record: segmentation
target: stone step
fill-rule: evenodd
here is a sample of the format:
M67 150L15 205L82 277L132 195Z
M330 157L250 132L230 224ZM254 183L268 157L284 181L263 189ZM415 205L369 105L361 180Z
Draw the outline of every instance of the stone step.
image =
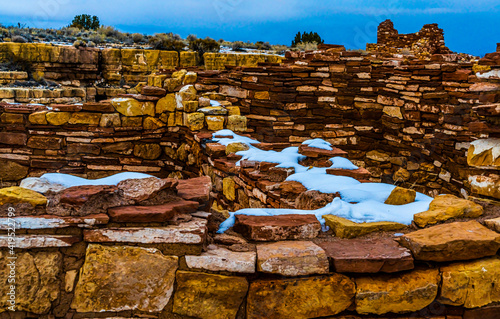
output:
M121 223L126 222L134 222L138 223L153 222L165 222L173 219L176 215L183 214L188 214L196 212L199 206L199 202L193 201L180 200L161 205L149 206L125 206L112 208L108 209L108 213L112 221Z
M347 157L348 153L338 148L332 146L332 150L329 150L318 148L308 146L308 145L303 144L299 146L299 154L312 158L324 157L328 157L328 158L340 156L341 157Z
M393 238L371 239L342 239L317 243L326 253L329 259L333 271L340 273L376 273L380 272L391 273L413 269L414 265L412 256L410 250L399 245Z
M14 241L14 248L19 249L44 248L69 247L75 243L79 241L79 239L77 236L67 235L16 235ZM0 235L0 248L6 248L11 246L12 242L8 240L13 237L6 235Z
M82 217L63 217L52 215L31 216L27 217L4 218L0 218L0 230L7 230L14 221L17 229L44 229L59 228L72 227L89 228L98 225L107 224L110 218L105 214L96 214L94 215L89 215Z
M367 180L371 177L371 173L367 170L364 168L359 168L355 170L341 169L328 168L326 171L327 174L338 176L344 176L351 177L358 180Z
M471 221L467 222L458 222L434 226L406 234L400 238L401 244L411 250L414 258L418 260L444 262L449 261L476 259L495 255L500 247L500 234L497 233L483 226L478 221Z
M321 229L321 225L315 216L311 214L304 215L298 214L286 214L288 215L268 216L257 216L235 215L236 221L233 229L237 232L243 235L246 239L254 241L269 241L292 240L297 240L312 239L318 236Z
M264 273L277 274L285 276L302 276L316 274L327 274L329 271L329 263L325 252L322 248L310 241L282 241L280 242L257 245L257 270Z

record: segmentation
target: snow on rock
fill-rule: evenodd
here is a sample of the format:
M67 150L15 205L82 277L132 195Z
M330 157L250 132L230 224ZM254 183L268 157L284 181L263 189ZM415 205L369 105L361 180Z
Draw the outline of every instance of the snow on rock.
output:
M490 138L488 139L479 139L472 142L471 143L472 146L474 146L474 150L473 155L478 155L486 151L491 150L493 158L493 162L494 161L499 157L500 157L500 138Z
M315 138L317 139L307 140L302 143L303 145L307 145L310 147L322 149L327 150L333 150L331 143L328 142L323 140L324 139Z
M496 69L498 70L492 70L488 72L484 73L476 73L476 76L481 79L500 79L500 69Z
M141 179L155 177L147 174L131 172L124 173L120 173L100 179L91 180L67 174L57 173L47 173L38 178L27 178L22 181L20 185L21 187L33 190L41 193L45 193L50 190L57 192L70 187L88 185L116 185L122 181L129 179Z
M299 182L309 190L315 190L325 193L339 193L342 198L336 198L325 207L315 210L279 209L266 208L254 209L244 209L230 213L230 217L221 224L218 232L222 233L234 225L236 214L259 216L268 216L288 214L314 214L325 228L323 215L333 214L359 223L366 222L378 222L383 221L396 222L408 225L412 222L414 214L428 210L432 198L418 192L414 203L396 206L383 204L396 186L382 183L362 183L351 177L330 175L325 172L328 168L347 169L354 170L359 168L347 159L340 157L334 157L329 160L334 164L326 168L306 167L298 163L306 157L298 153L298 147L289 147L280 152L260 150L252 145L260 142L250 138L240 136L227 129L216 132L213 136L225 136L220 138L213 138L214 141L226 146L231 143L240 142L249 145L249 150L237 152L236 154L247 160L279 163L278 167L291 167L295 168L295 173L289 176L286 180ZM303 142L308 146L330 150L331 146L328 142L318 139Z

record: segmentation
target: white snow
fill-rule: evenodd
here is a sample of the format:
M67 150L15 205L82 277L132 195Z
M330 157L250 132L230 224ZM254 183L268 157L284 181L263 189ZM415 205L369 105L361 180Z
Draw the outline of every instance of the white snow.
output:
M213 106L221 106L221 105L218 101L212 100L210 100L210 105Z
M41 176L41 179L44 179L50 183L60 184L66 187L80 186L87 185L116 185L120 182L124 180L131 179L140 179L154 177L154 176L146 174L133 172L127 172L125 173L119 173L114 175L99 179L91 180L67 174L57 173L48 173Z
M310 147L322 149L327 150L333 150L331 143L327 142L322 139L317 138L312 140L307 140L302 143L302 144L307 145Z
M492 70L488 72L484 73L476 73L476 75L478 78L485 79L491 79L500 78L500 69L496 69L498 70Z
M235 153L242 156L242 160L263 161L274 163L279 163L277 167L292 168L296 171L285 180L299 182L309 190L315 190L325 193L339 193L342 198L336 198L325 207L315 210L279 209L266 208L258 209L244 209L230 213L230 217L221 224L218 232L222 233L234 225L236 214L260 216L268 216L288 214L314 214L324 227L324 220L322 216L329 214L336 215L358 223L383 221L396 222L408 225L412 222L414 214L428 210L432 198L418 192L414 203L403 205L391 205L383 204L396 186L382 183L362 183L351 177L330 175L326 173L327 168L305 167L298 163L306 157L298 153L298 147L290 147L279 152L261 150L250 144L260 143L250 138L237 135L229 130L223 130L213 134L220 136L229 136L233 138L213 138L214 141L226 146L231 143L238 142L247 144L251 149ZM359 168L347 159L340 157L334 157L329 160L333 163L330 168L347 169L355 170ZM303 142L310 146L324 149L331 148L329 143L320 139Z

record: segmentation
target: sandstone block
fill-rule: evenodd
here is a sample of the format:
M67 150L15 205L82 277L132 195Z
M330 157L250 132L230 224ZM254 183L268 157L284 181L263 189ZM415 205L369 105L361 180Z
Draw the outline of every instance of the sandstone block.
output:
M490 174L489 176L481 175L477 175L469 176L469 182L471 186L472 191L477 194L494 198L500 199L500 175Z
M159 158L161 154L161 146L158 144L138 144L134 146L134 155L141 158L145 159L152 160Z
M280 279L270 280L258 280L251 283L247 299L247 319L271 318L296 319L303 319L332 316L345 310L352 304L355 293L355 285L348 277L338 274L334 274L329 276L319 276L303 278Z
M500 247L500 234L490 230L476 221L471 221L467 222L458 222L434 226L406 234L400 238L400 243L412 251L415 260L435 261L439 262L475 259L495 255Z
M20 187L14 186L12 187L4 188L0 189L0 205L9 204L28 203L32 205L32 206L45 205L47 204L47 198L44 196L34 191Z
M416 270L409 273L390 275L383 275L375 277L361 277L355 279L356 285L356 311L360 314L373 314L382 315L390 312L395 313L403 313L421 310L433 302L437 295L440 281L439 271L436 269L430 269L426 270Z
M245 116L235 115L229 115L228 118L227 129L231 130L234 132L246 132L247 128L247 119Z
M258 271L268 273L279 274L285 276L298 276L316 274L326 274L329 270L329 264L324 250L310 241L283 241L281 242L266 244L259 244L257 247L257 267Z
M49 112L45 114L46 121L51 125L55 125L58 126L62 125L67 124L72 114L69 112ZM38 123L35 124L42 124L43 120L41 114L34 118Z
M399 187L396 187L391 193L390 195L385 202L385 204L392 205L403 205L411 203L415 201L416 194L416 190L407 189Z
M235 319L239 308L248 290L248 283L246 279L242 277L215 275L196 272L178 271L176 277L176 283L177 285L174 297L173 312L180 315L206 319L231 318Z
M312 239L318 236L321 229L321 225L314 215L310 215L288 214L290 215L266 216L257 216L235 215L236 221L233 229L249 240L256 241L269 241L292 240L299 240Z
M203 113L197 112L193 112L195 113L186 113L187 118L186 119L186 124L188 128L192 131L197 131L202 130L204 126L205 116Z
M121 122L119 113L112 113L110 114L102 114L99 124L99 126L104 127L117 127L121 126Z
M83 205L90 200L95 197L100 196L107 194L112 194L117 192L117 187L108 185L84 185L82 186L75 186L67 188L59 192L59 202L72 205Z
M236 252L223 248L216 248L204 252L199 256L185 256L186 263L189 268L194 269L214 271L221 271L239 273L255 273L256 257L256 253L251 251L247 252Z
M225 116L208 115L206 117L205 115L205 120L207 127L208 130L213 131L218 131L223 129L224 128Z
M166 96L157 101L156 106L156 113L158 114L166 112L171 112L175 111L177 103L176 102L175 94L167 94Z
M116 111L126 116L132 116L130 117L137 116L147 115L154 116L155 114L155 106L153 102L140 102L135 99L131 98L116 98L111 100L111 104L112 104Z
M176 271L178 267L178 258L174 256L164 256L158 249L124 246L105 246L90 244L87 249L85 260L75 292L71 307L78 312L95 312L135 310L147 312L160 312L166 306L172 295Z
M46 113L47 115L48 111L39 111L37 112L31 113L28 118L28 121L32 124L44 125L48 124L46 117Z
M115 222L126 223L126 222L135 223L165 222L173 219L176 215L183 214L190 214L196 211L199 206L199 202L180 200L161 205L149 206L125 206L112 208L108 209L108 213L114 223Z
M76 124L93 125L97 125L99 124L101 119L101 114L99 113L83 112L74 112L68 122L68 124Z
M486 226L495 231L500 233L500 217L498 218L486 220L484 222Z
M16 163L16 162L4 159L0 159L0 175L3 181L17 181L22 179L26 177L28 173L29 169L29 167Z
M325 224L332 229L337 237L344 238L353 238L362 236L370 233L384 231L395 231L403 229L407 227L406 225L398 223L392 222L380 222L360 223L356 223L351 221L344 218L333 215L324 215L323 217L325 220Z
M58 137L48 136L32 136L28 139L27 144L27 146L31 148L37 149L41 149L52 150L61 149L63 139Z

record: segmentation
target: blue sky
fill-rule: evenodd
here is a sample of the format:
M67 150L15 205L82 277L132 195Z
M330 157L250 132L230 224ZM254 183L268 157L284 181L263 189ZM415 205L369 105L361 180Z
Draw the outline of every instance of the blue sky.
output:
M445 31L446 44L454 51L482 55L496 50L496 43L500 41L500 0L411 0L407 1L393 0L337 0L333 1L275 0L165 0L161 1L145 0L138 1L120 0L89 0L85 1L63 0L0 0L0 22L7 25L22 22L31 27L51 27L58 28L68 24L76 14L86 13L99 16L103 24L115 26L122 31L143 33L174 32L184 37L190 34L195 34L199 37L209 36L216 39L251 41L268 41L273 44L289 44L297 31L316 31L324 38L326 43L343 44L352 49L364 48L366 43L376 42L376 28L379 23L388 18L392 19L400 33L408 33L417 32L425 23L438 23Z

